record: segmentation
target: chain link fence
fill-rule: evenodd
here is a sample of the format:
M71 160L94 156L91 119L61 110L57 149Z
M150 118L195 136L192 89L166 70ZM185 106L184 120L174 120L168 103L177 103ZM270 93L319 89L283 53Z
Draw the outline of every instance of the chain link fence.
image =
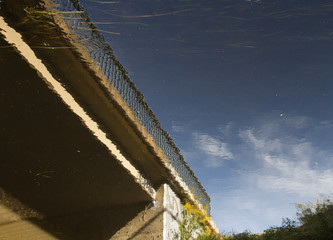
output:
M83 8L78 0L53 0L57 5L58 14L62 14L69 28L73 30L77 38L88 50L92 58L98 63L100 68L109 80L111 85L119 92L123 99L128 105L140 122L152 136L158 146L162 149L164 154L179 174L183 180L202 204L207 207L207 211L210 212L210 198L201 184L185 161L179 150L174 143L167 132L163 129L150 108L144 100L143 94L138 90L134 84L129 78L125 69L117 60L113 54L112 48L107 44L102 35L89 19L88 14Z

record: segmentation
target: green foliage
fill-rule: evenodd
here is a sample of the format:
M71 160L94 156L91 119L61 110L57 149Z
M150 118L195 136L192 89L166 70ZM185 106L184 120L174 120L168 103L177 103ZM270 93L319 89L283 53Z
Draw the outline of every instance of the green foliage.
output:
M299 220L302 225L310 223L308 222L313 222L314 220L324 216L325 215L327 215L331 210L332 212L332 204L333 204L331 200L327 198L325 198L321 201L317 200L315 204L313 204L309 203L304 205L302 204L296 204L296 207L298 211L297 214Z
M292 220L288 218L282 220L282 226L280 227L272 227L264 231L264 234L262 234L260 239L263 240L271 240L284 239L286 240L299 239L298 236L300 235L299 230L297 226L297 222Z
M223 236L222 239L225 240L255 240L260 239L258 234L253 234L249 231L245 231L241 233L234 233L230 235Z
M297 206L298 211L297 214L299 220L301 224L300 230L306 238L306 239L310 239L323 240L333 239L333 204L331 200L326 197L323 201L318 201L314 204L309 203L305 205L299 204Z
M222 240L222 236L214 233L205 233L207 234L203 234L198 237L197 240Z

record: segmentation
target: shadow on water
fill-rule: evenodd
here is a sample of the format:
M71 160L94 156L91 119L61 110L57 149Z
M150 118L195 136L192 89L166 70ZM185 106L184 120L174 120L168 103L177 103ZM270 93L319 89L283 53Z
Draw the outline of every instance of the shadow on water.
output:
M0 101L1 116L0 141L1 160L0 165L0 209L7 209L10 213L0 215L0 230L7 225L21 222L25 220L53 235L56 239L108 239L117 231L144 209L151 199L133 179L131 175L110 155L109 150L93 136L89 130L85 128L80 120L42 80L35 70L30 67L15 50L0 35L0 70L1 74ZM26 239L33 239L38 236L26 235ZM25 1L33 4L38 1ZM7 8L8 11L14 11L14 8Z
M145 208L150 199L120 164L111 156L106 148L82 125L80 119L71 112L17 53L11 48L2 48L0 52L1 80L1 116L0 143L1 152L0 171L0 204L20 216L21 219L26 219L60 239L107 239ZM1 221L6 221L6 216L0 216ZM1 39L0 45L3 46L7 43Z

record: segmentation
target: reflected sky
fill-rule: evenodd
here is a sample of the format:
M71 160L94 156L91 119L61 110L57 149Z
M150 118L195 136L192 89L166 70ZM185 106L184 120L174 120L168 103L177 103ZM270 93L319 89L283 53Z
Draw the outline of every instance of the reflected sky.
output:
M221 231L245 231L260 232L272 225L280 225L282 217L294 217L295 210L293 203L302 203L317 198L321 194L331 194L333 187L333 153L331 149L333 138L333 93L333 1L309 0L141 0L132 1L80 0L90 17L112 48L117 58L124 66L163 126L170 134L192 168L211 196L213 218Z

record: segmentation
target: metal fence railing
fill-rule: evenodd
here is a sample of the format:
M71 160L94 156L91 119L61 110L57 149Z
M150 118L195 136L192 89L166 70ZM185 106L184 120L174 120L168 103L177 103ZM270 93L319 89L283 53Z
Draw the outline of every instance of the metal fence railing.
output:
M88 50L91 56L99 65L101 69L109 80L111 85L118 90L124 101L126 102L142 125L147 129L170 162L194 194L203 205L207 206L207 211L210 212L210 198L203 187L185 161L179 150L174 143L167 132L163 129L150 108L144 100L143 94L136 88L134 84L129 78L124 68L116 59L110 46L107 44L102 35L94 25L89 21L88 13L84 11L78 0L53 0L57 5L57 11L64 16L65 21L69 28L73 30L78 40L83 43Z

